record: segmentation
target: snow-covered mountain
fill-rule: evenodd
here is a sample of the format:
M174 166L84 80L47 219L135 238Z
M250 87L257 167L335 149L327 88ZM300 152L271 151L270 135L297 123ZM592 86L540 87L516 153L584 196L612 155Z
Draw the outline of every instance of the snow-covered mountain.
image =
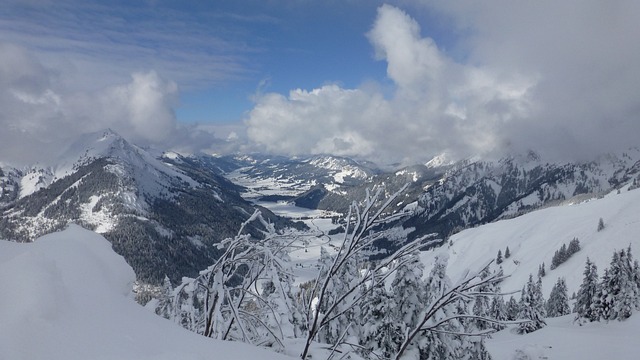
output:
M431 264L436 256L448 256L448 273L452 280L457 280L466 269L476 270L497 257L498 250L504 254L508 246L510 250L510 257L499 264L493 264L494 268L502 267L505 274L510 276L502 282L502 289L506 291L519 291L526 282L530 273L536 276L540 265L546 264L546 275L543 279L543 294L547 298L558 276L566 279L569 294L576 292L583 278L584 265L587 257L599 267L601 276L604 268L609 266L614 250L627 249L630 245L637 258L640 253L640 240L637 235L640 231L640 189L629 184L622 187L619 193L615 190L600 198L579 199L532 212L512 219L505 219L462 231L450 237L446 245L432 251L425 251L420 255L425 264ZM554 253L575 238L579 239L581 249L552 271L550 267ZM606 226L601 232L597 230L600 217Z
M435 234L443 239L460 230L501 219L514 217L545 206L556 204L575 197L591 197L605 193L637 178L640 173L640 149L631 149L619 155L607 155L590 162L574 163L550 163L542 161L535 153L504 158L498 161L465 161L457 163L447 170L439 181L429 188L419 197L412 217L402 223L402 228L411 230L410 239Z
M182 276L193 275L216 259L218 250L213 246L221 240L235 234L241 223L253 213L254 207L239 196L234 185L198 164L173 154L157 159L147 151L131 144L114 132L108 130L84 136L72 145L57 163L44 167L31 167L26 169L4 168L1 174L0 200L3 211L0 221L0 238L22 241L30 241L41 235L61 229L73 222L102 234L111 241L115 250L124 256L133 267L140 280L157 284L167 275L178 281Z

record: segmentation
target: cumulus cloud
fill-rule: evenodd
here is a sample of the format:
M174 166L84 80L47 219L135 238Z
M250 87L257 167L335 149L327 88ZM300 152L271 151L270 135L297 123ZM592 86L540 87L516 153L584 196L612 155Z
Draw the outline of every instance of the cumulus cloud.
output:
M180 133L189 131L178 126L173 109L177 102L178 89L176 83L162 79L156 72L134 73L129 83L107 87L89 92L65 90L59 80L60 74L53 69L48 69L31 53L25 49L11 44L0 44L0 93L0 129L0 151L3 155L3 161L26 163L51 160L68 144L81 134L111 128L134 142L145 145L164 144L175 140Z
M499 130L507 124L528 116L532 109L530 90L535 83L535 78L518 73L502 74L496 73L487 68L457 63L439 49L433 39L421 36L419 24L403 11L393 6L383 5L378 10L378 15L368 36L378 58L387 62L387 75L395 84L393 95L386 97L379 91L364 88L346 89L331 85L309 91L293 90L286 96L270 93L259 97L246 122L249 138L263 145L267 150L286 154L327 153L365 157L386 163L401 162L406 163L425 160L444 151L456 156L466 156L479 153L488 154L505 143Z
M468 51L468 61L505 73L519 72L537 78L529 92L535 111L521 121L510 123L500 134L514 146L543 149L552 156L574 158L639 145L637 136L640 132L640 100L637 96L637 85L640 81L640 44L637 33L637 25L640 20L640 3L632 0L623 0L605 3L597 1L550 1L518 2L493 0L481 2L443 2L421 1L432 10L439 11L452 20L461 32L469 35L462 39Z

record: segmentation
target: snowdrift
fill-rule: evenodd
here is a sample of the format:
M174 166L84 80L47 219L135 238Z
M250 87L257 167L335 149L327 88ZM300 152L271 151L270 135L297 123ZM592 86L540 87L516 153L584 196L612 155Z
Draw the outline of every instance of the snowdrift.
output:
M73 225L65 231L48 235L28 244L0 241L0 338L0 359L45 359L49 360L124 359L185 359L189 360L232 359L288 359L284 356L244 344L214 341L189 332L170 322L151 313L135 303L131 294L134 273L121 256L114 253L109 243L98 234Z

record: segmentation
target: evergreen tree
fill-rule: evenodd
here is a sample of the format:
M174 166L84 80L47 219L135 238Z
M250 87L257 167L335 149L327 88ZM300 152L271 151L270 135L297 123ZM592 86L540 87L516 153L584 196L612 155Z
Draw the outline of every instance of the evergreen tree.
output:
M394 310L396 307L393 298L382 284L372 284L370 289L363 304L362 313L362 320L360 323L360 335L358 336L359 342L362 347L361 354L365 357L373 358L375 357L390 358L396 353L401 342L406 328L405 324L394 317Z
M557 282L552 289L546 308L547 312L547 316L554 317L566 315L570 313L570 310L568 302L568 292L566 284L564 278L558 278Z
M604 222L602 218L600 218L598 222L597 231L599 232L603 230L604 230L605 226Z
M502 254L501 250L498 250L496 261L496 264L501 264L503 261Z
M614 252L610 266L605 272L599 289L597 306L600 319L607 320L623 320L631 316L632 312L640 307L638 290L632 263L632 257L629 251L622 250L618 252Z
M539 292L539 287L533 280L533 276L530 275L529 279L522 292L521 304L518 318L524 320L531 320L518 325L518 333L523 334L535 331L547 325L543 319L544 316L542 312L543 308L543 304L540 303L541 295L537 293Z
M506 303L506 319L510 321L514 321L518 319L519 309L519 305L517 300L516 300L512 295Z
M536 310L540 312L540 313L543 318L546 317L545 299L544 298L542 291L542 278L538 277L535 288L534 296L534 303L536 307Z
M568 258L580 249L579 242L575 237L570 243L569 247L565 244L562 245L560 249L555 252L552 261L550 268L552 271L556 268L561 264L568 260Z
M427 331L417 345L420 358L431 359L449 359L453 357L453 351L456 346L452 342L453 335L440 332ZM451 285L449 279L446 275L447 259L438 257L426 281L426 304L430 304L444 294ZM440 309L436 320L449 317L454 310L449 307ZM455 330L453 328L458 322L448 322L444 330L448 331Z
M476 316L485 318L489 316L490 306L490 301L489 296L481 294L475 297L473 304L472 314ZM480 293L491 293L496 292L492 284L485 284L477 288L476 291ZM482 320L478 319L474 321L475 329L480 330L485 330L489 328L490 324ZM480 274L480 279L485 279L491 274L487 266Z
M507 308L502 296L493 296L491 301L490 308L488 316L493 319L500 321L505 321L509 320L508 317ZM499 331L505 328L504 325L497 323L492 323L490 326Z
M574 311L576 314L576 320L585 319L589 321L595 321L599 318L595 306L594 301L598 293L598 278L596 265L587 258L585 266L583 281L576 296L576 302L574 307Z
M578 238L575 238L571 240L567 249L568 258L569 257L581 250L580 244Z
M425 299L423 275L424 265L416 251L412 256L411 259L397 269L395 276L391 284L393 291L393 298L396 305L393 310L396 319L410 327L416 326L418 320L418 316L424 305Z
M546 276L546 273L544 261L539 267L538 272L538 277L542 277Z
M509 247L507 246L505 250L504 256L506 260L507 259L511 256L511 255Z

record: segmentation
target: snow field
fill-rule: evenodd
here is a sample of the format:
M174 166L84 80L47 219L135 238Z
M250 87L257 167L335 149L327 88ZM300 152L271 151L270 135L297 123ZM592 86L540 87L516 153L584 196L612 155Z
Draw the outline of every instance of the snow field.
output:
M546 319L547 326L534 332L524 335L517 335L509 329L497 333L486 341L486 345L494 360L546 359L577 360L604 360L608 359L625 360L634 360L640 358L640 343L637 338L640 333L640 314L636 314L623 322L614 321L607 323L595 322L578 326L573 321L575 314L571 314L562 317Z

